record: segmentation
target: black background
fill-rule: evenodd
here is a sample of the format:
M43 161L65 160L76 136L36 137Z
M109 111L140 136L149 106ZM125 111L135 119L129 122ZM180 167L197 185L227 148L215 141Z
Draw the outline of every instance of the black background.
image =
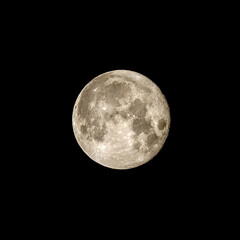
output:
M84 8L72 9L46 8L43 12L31 11L24 21L15 22L17 42L14 42L17 55L15 60L19 65L18 74L22 76L21 86L26 87L27 92L21 105L25 106L29 115L24 131L29 128L30 134L24 142L25 148L24 158L16 164L20 181L15 183L22 194L27 193L29 197L26 204L36 204L39 210L56 217L66 215L77 218L86 210L91 219L94 214L94 221L101 222L101 217L108 213L117 216L124 216L126 222L132 213L139 218L145 213L158 216L163 212L170 212L168 218L173 212L179 221L187 208L191 219L191 209L198 212L205 211L205 204L212 204L210 196L216 191L218 184L214 174L215 162L209 160L213 156L205 153L208 146L204 115L208 114L206 99L209 93L207 88L212 85L213 73L216 41L213 36L216 26L214 21L203 21L207 18L208 12L203 16L195 9L191 11L179 11L177 7L166 9L143 8L142 12L127 8L121 11L91 11L84 15ZM148 77L159 86L166 98L170 107L171 123L169 135L161 151L148 163L130 170L114 170L99 165L86 156L76 142L72 128L72 112L74 103L78 95L85 85L95 77L105 72L119 69L124 69L138 72ZM212 124L209 118L208 125Z
M233 201L238 198L231 196L237 193L235 186L238 174L233 174L235 157L230 156L233 146L224 157L225 144L232 138L223 138L223 133L229 133L235 110L231 111L226 100L227 92L237 98L238 94L232 94L231 74L237 63L229 54L237 55L233 40L237 39L235 24L237 14L232 14L233 7L227 8L221 3L208 4L198 3L152 3L144 1L135 3L114 2L108 3L90 1L86 3L9 3L10 8L3 8L2 25L2 48L7 54L3 56L2 69L6 73L2 81L3 107L10 102L9 114L2 114L1 118L9 123L1 126L7 131L7 137L2 137L3 143L2 150L7 150L1 161L3 208L8 213L2 218L9 229L8 234L49 235L64 234L69 238L70 233L81 236L86 233L90 236L94 234L114 237L142 234L161 236L165 231L168 235L205 235L210 230L214 236L225 229L229 237L226 221L233 218L230 214L235 212ZM123 69L136 71L148 77L159 86L166 98L170 107L171 123L169 135L161 151L149 162L137 168L126 170L114 170L99 165L86 156L76 142L72 128L72 112L74 103L79 93L87 83L100 74L117 69ZM231 228L236 226L230 221ZM232 66L227 69L227 63ZM10 85L9 90L5 85ZM9 143L9 148L4 147Z

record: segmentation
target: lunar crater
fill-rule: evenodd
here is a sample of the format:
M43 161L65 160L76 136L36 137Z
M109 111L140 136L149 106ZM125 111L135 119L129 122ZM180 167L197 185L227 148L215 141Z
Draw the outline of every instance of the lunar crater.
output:
M156 84L144 76L135 72L123 70L115 70L101 75L89 82L79 95L74 106L72 118L73 120L73 129L78 143L85 153L93 160L104 166L117 169L126 169L139 166L153 158L160 150L163 146L168 135L170 124L170 112L165 98Z

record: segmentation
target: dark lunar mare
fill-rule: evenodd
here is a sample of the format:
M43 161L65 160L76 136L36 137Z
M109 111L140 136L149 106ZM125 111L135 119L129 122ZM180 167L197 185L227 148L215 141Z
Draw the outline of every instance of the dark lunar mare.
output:
M149 148L150 148L159 141L159 138L154 131L154 130L151 125L151 122L145 119L147 111L146 104L148 103L144 103L139 99L135 99L131 104L129 108L130 112L137 117L133 121L132 128L133 130L136 134L138 137L142 132L145 133L147 136L147 144ZM141 144L139 143L138 143L134 145L134 148L138 150L139 149Z
M159 130L162 130L166 127L166 123L164 119L160 119L158 122L158 126Z
M86 124L81 126L80 130L83 135L89 134L89 136L97 141L103 141L104 137L107 132L106 125L104 122L102 126L99 124L100 118L97 113L99 111L94 111L94 108L98 110L98 103L101 101L108 103L115 108L121 106L119 100L126 97L127 95L131 94L131 90L129 86L124 82L113 81L113 82L107 85L105 83L112 76L109 72L107 75L101 76L94 80L87 86L84 89L81 95L81 97L77 107L78 107L77 112L78 117L85 120ZM127 113L123 111L119 112L114 112L111 114L105 114L103 121L114 120L117 113L125 119L127 118ZM96 105L90 110L90 105L93 100L93 97L95 97ZM88 132L90 128L92 132ZM93 91L96 89L95 93Z

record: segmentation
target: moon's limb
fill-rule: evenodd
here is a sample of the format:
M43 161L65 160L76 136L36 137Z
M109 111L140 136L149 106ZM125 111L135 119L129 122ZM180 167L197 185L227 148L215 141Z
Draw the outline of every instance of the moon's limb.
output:
M75 103L72 116L73 130L78 143L85 153L93 160L104 166L116 169L127 169L139 166L147 162L155 156L163 146L168 134L170 126L170 111L166 99L157 85L153 83L150 79L136 72L124 70L116 70L99 75L86 85L79 95Z

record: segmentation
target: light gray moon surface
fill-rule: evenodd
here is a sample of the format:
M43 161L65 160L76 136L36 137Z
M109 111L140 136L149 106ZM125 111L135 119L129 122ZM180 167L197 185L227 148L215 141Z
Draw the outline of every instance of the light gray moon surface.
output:
M168 135L170 126L170 111L166 99L157 85L145 76L136 72L125 70L116 70L101 74L88 83L82 90L77 98L73 109L72 120L74 135L79 145L86 154L94 161L106 167L117 169L128 169L137 167L149 161L161 150Z

